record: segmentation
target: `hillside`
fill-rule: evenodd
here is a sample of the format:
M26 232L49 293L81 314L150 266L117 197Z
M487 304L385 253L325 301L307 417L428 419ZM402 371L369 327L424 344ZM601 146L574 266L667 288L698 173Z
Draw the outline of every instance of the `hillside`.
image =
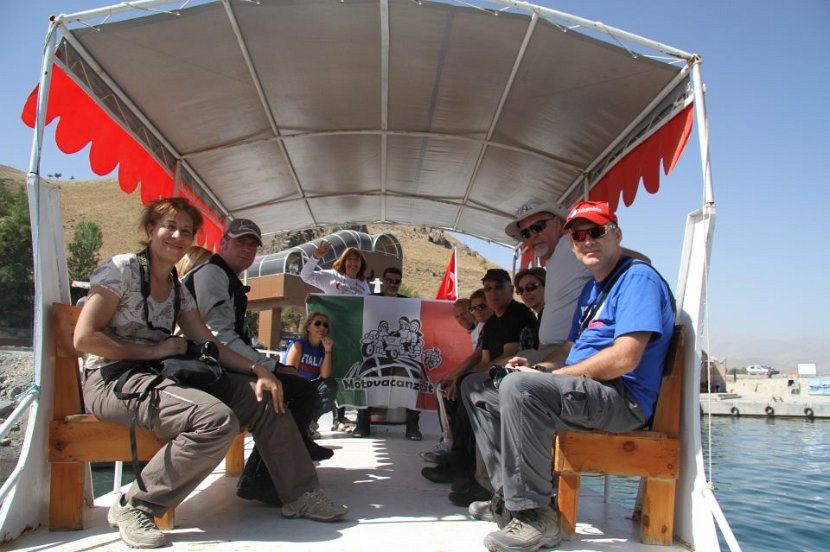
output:
M143 236L138 230L137 226L142 207L138 194L125 194L114 179L87 181L49 180L60 188L65 239L67 244L72 240L75 227L82 221L95 221L102 229L104 241L100 254L105 259L117 253L139 249L139 241ZM453 245L458 246L459 289L462 296L468 295L479 286L479 279L492 264L463 244L443 232L403 226L373 225L368 227L370 233L388 232L395 235L402 245L404 254L404 285L424 299L434 296L448 264ZM25 185L25 174L21 171L0 165L0 177L17 185Z

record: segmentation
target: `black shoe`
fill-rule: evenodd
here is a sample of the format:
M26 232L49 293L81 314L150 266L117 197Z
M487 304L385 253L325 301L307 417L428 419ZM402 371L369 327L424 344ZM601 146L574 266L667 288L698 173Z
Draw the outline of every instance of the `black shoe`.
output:
M248 500L255 500L273 507L281 507L282 503L271 480L265 482L258 478L250 477L243 474L239 480L236 493L238 497Z
M485 501L493 498L493 493L489 491L475 481L473 481L468 487L466 491L458 492L454 491L449 493L448 499L454 504L466 508L472 503L478 501Z
M410 440L417 441L422 441L422 435L418 427L407 427L406 434L406 438Z
M456 469L452 468L449 464L439 464L435 466L424 467L421 471L423 477L433 482L438 483L450 484L457 480L468 476L462 472L460 472Z
M411 410L407 409L406 418L406 438L415 441L422 441L422 435L419 429L419 418L420 412L416 410Z
M474 484L478 485L476 481L473 477L456 477L452 482L451 489L453 492L460 493L466 493Z
M313 461L320 461L328 459L332 457L334 453L334 450L319 445L311 439L306 439L304 440L307 451Z
M370 413L368 408L358 410L356 426L352 432L352 437L362 438L370 435Z

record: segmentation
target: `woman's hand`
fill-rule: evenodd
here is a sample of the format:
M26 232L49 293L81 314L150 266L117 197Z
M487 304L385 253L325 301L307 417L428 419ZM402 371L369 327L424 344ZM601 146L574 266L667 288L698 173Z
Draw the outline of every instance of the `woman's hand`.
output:
M312 254L315 259L319 260L321 259L332 250L333 246L330 242L323 240L318 248Z
M187 342L185 339L178 337L170 337L159 343L153 348L156 359L163 359L178 355L184 354L187 350Z
M326 353L330 353L333 347L333 342L332 338L328 336L324 336L323 338L322 336L322 344Z

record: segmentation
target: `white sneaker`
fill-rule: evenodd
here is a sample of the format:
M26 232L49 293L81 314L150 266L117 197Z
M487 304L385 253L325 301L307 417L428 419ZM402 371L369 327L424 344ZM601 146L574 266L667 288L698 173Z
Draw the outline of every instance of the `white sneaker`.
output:
M122 541L132 548L159 548L168 544L166 537L156 524L153 515L134 507L129 504L121 505L123 494L119 493L114 503L108 512L107 519L110 526L118 528Z
M449 456L452 446L452 441L442 441L433 446L430 450L420 452L419 455L424 461L431 463L439 463L443 457Z

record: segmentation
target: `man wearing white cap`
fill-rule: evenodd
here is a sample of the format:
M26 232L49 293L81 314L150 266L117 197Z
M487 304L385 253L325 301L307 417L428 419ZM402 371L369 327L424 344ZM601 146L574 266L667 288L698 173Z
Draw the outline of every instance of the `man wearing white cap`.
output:
M565 211L555 203L530 200L517 211L515 219L505 229L505 233L518 241L522 241L525 247L532 252L534 256L544 262L547 274L545 288L545 306L539 326L539 353L529 360L534 361L543 358L567 339L571 318L581 289L590 278L590 273L576 258L570 246L570 241L564 229Z

